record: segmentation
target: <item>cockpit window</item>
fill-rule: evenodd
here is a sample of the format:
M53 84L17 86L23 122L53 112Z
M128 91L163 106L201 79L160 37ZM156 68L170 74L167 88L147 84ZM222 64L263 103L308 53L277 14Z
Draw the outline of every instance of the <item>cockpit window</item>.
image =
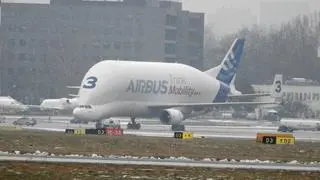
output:
M78 107L86 109L91 109L93 107L90 105L81 105Z

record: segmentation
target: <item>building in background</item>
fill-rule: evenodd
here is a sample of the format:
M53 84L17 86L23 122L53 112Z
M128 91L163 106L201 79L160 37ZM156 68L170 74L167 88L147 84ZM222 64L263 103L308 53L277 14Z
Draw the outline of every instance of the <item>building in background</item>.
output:
M286 102L293 102L298 101L309 106L319 117L320 113L320 85L317 81L310 80L303 78L294 78L287 80L282 87L283 95L283 100ZM272 89L272 84L254 84L250 86L252 86L255 93L270 93L271 87ZM260 97L255 100L259 101L272 101L272 99L269 95L264 97ZM266 107L268 106L266 105L262 105Z
M49 1L42 0L38 2L34 0L30 3L20 0L18 4L16 0L6 0L1 3L2 9L1 15L2 23L0 28L1 64L1 91L3 95L9 95L25 103L38 103L40 98L47 98L64 97L69 93L65 85L79 85L84 74L93 64L104 59L118 59L142 61L153 61L178 62L190 65L199 69L203 69L203 47L204 13L194 13L182 10L182 4L178 2L150 0L97 1L89 0L53 0Z

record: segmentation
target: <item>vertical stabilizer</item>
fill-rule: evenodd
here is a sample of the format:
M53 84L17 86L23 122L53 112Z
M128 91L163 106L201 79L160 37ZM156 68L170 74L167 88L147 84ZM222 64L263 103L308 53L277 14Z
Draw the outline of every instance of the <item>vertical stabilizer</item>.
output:
M245 39L236 39L233 43L223 60L219 66L213 68L206 71L205 72L216 78L218 80L228 85L230 85L231 82L239 66L241 57L243 51Z
M275 98L276 102L280 102L282 101L282 97L283 87L282 88L283 80L283 75L281 74L276 74L274 79L272 88L271 93L271 97Z

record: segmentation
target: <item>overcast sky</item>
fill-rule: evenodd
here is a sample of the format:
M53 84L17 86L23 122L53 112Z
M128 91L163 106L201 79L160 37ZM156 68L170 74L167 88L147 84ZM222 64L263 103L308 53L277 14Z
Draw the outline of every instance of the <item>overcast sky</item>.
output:
M260 3L263 2L293 2L291 3L300 2L306 3L308 4L311 11L316 9L320 9L320 0L176 0L184 3L183 4L184 9L201 12L205 12L210 14L214 13L219 9L224 7L227 8L233 8L246 9L252 11L253 14L258 15L259 15L260 11Z
M316 10L320 10L320 0L177 0L183 3L183 8L187 10L206 13L206 24L210 24L218 35L223 35L227 33L231 33L245 26L249 26L253 24L268 25L279 25L281 22L290 20L292 18L297 15L302 14L314 12ZM279 4L269 5L273 2L281 3ZM287 4L280 4L285 3Z

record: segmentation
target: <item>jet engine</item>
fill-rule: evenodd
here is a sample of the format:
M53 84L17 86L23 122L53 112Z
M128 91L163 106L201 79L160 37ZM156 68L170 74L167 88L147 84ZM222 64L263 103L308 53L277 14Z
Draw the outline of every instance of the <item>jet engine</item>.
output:
M160 119L161 123L171 125L179 124L180 122L184 120L184 116L182 112L178 110L174 109L166 109L160 112Z

